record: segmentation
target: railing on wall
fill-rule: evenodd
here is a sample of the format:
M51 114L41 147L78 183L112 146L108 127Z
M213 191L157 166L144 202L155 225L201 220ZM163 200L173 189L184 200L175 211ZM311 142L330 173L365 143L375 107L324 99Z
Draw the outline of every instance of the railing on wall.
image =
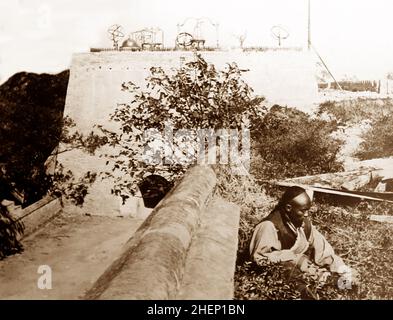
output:
M121 48L117 49L111 48L90 48L90 52L94 53L105 52L131 52L150 51L158 51L162 52L171 51L192 51L196 50L192 48L188 49L181 49L173 47L160 47L156 48L152 47L150 47L146 49L136 48ZM221 50L215 47L204 47L197 50L198 51L219 51Z
M325 89L329 88L334 90L338 90L340 89L338 85L339 84L343 90L347 91L356 92L361 92L365 91L381 93L381 81L371 81L367 80L365 81L339 81L338 84L334 82L328 83L319 83L318 85L319 89Z

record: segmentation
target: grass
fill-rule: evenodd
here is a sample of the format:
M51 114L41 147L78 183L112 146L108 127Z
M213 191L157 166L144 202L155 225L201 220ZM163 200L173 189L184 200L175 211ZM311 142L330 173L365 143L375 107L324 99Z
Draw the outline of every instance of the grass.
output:
M392 244L393 234L393 225L385 223L373 222L368 219L368 215L373 214L386 214L391 215L393 212L393 208L391 204L370 203L362 203L356 207L342 207L332 206L328 204L319 204L315 206L312 215L313 222L326 237L335 249L336 253L340 255L346 263L357 270L360 274L361 278L361 282L356 295L349 297L357 299L391 299L393 296L393 282L391 262L393 258Z
M373 126L367 131L362 135L363 140L360 145L359 148L355 154L355 156L362 160L377 158L388 157L393 155L393 133L391 129L393 126L393 111L390 115L384 116L374 122Z

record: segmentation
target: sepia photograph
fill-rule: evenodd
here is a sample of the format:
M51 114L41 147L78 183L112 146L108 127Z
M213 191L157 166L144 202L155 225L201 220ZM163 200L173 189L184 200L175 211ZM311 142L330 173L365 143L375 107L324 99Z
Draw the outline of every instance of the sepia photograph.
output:
M214 0L1 0L0 5L0 300L93 300L194 301L193 305L150 303L142 312L147 317L209 315L246 315L246 301L286 300L393 300L393 39L392 0Z

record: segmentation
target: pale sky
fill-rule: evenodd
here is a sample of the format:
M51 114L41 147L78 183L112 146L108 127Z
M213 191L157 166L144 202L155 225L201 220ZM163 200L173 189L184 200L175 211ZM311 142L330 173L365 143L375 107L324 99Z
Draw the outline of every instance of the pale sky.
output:
M275 46L277 41L271 36L270 28L275 25L283 25L291 35L282 45L295 46L305 46L307 39L307 0L111 0L0 0L0 83L16 72L22 71L41 72L57 72L69 68L73 52L88 52L90 47L99 46L110 47L111 43L107 36L107 28L114 23L122 25L126 34L147 27L159 27L164 30L165 46L173 46L177 32L177 24L181 24L188 18L208 17L213 23L219 23L219 43L224 47L236 46L239 42L235 37L246 32L245 46ZM386 72L393 72L393 0L311 0L311 24L312 42L337 78L347 76L356 76L361 79L373 79L383 77ZM206 19L201 28L203 35L209 44L216 45L216 30ZM185 25L186 31L192 31L195 20L189 19Z

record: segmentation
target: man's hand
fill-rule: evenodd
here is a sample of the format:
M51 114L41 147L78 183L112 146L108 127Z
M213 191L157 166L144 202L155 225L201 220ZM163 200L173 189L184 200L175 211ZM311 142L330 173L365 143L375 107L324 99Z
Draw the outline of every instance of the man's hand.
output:
M318 279L319 287L322 287L326 283L328 279L331 275L331 273L325 269L320 269L318 272Z
M313 264L309 259L308 257L304 255L300 255L298 259L297 264L302 272L308 273L314 275L316 275L316 272L317 270Z

